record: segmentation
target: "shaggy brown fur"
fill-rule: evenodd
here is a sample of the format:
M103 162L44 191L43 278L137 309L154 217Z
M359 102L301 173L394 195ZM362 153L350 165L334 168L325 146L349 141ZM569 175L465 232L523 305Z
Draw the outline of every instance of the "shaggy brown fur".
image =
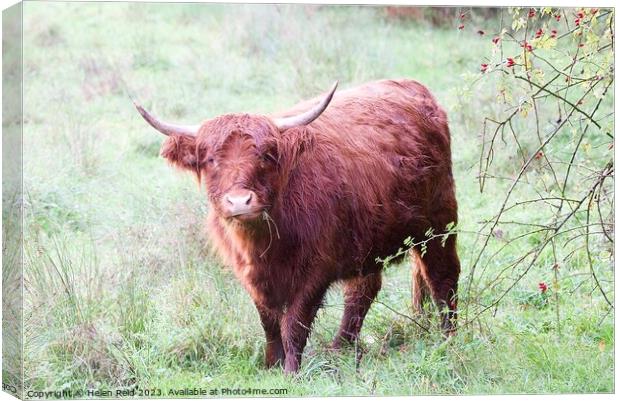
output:
M283 364L287 372L297 372L313 320L327 290L333 282L344 281L346 306L342 323L334 341L335 348L358 337L364 317L381 286L381 265L376 260L396 253L408 236L424 241L426 231L432 227L435 233L444 232L448 223L457 223L457 209L451 165L450 138L446 115L426 88L412 80L383 80L336 93L327 110L311 124L279 132L270 117L244 114L224 115L205 122L196 137L172 136L163 144L162 155L178 166L194 171L206 187L213 212L209 215L208 224L216 248L249 292L257 307L267 338L266 365ZM426 293L443 309L442 325L450 334L454 329L457 283L460 269L455 236L451 234L443 247L439 239L430 240L425 255L414 249L413 258L419 262L414 270L414 303L417 308ZM225 211L227 193L252 190L251 205L253 213L228 218ZM281 115L286 116L308 109L315 101L309 101Z

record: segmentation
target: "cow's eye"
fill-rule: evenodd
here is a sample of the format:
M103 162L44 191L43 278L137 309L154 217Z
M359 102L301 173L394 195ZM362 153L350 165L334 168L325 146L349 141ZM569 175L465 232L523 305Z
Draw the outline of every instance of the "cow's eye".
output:
M265 153L261 155L262 160L267 162L277 163L277 161L275 157L271 154L269 153Z
M209 157L208 156L207 161L209 164L213 164L215 161L213 157Z

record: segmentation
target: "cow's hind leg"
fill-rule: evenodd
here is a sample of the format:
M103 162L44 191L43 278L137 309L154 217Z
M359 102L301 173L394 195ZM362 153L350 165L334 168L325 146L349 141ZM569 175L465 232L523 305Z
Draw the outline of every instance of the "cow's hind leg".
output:
M443 247L439 237L428 242L426 251L422 257L422 261L423 275L430 289L433 299L439 308L441 315L442 328L447 335L453 335L455 330L457 302L457 292L458 280L460 272L460 264L457 253L456 246L456 235L450 235Z
M335 349L339 349L343 342L352 343L358 338L365 316L381 287L381 273L375 273L366 276L353 278L345 282L345 308L344 313L339 330L331 346Z

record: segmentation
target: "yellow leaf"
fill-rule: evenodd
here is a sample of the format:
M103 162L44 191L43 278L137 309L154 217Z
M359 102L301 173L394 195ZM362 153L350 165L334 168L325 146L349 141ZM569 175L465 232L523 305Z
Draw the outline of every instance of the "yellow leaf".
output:
M551 38L550 36L546 35L541 38L537 39L536 39L531 43L537 48L544 49L548 49L555 48L557 44L557 39L555 38Z
M590 150L592 146L591 145L591 144L586 142L581 145L585 153L589 153Z
M529 103L523 103L520 108L520 113L524 119L528 115L530 107Z
M600 340L598 344L598 347L601 352L604 352L606 347L606 344L604 340Z
M534 80L538 83L542 85L544 82L544 71L540 69L535 69L533 72Z

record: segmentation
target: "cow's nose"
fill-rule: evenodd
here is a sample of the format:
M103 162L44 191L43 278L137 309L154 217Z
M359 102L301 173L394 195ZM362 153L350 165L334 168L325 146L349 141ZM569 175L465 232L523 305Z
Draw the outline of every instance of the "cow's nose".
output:
M230 205L234 206L238 206L249 205L251 201L252 197L252 193L248 191L248 193L241 195L233 195L227 194L226 196L226 200Z
M252 191L244 190L237 190L230 192L224 196L225 204L225 208L230 216L236 216L252 212L253 210L253 199L255 199L255 195Z

